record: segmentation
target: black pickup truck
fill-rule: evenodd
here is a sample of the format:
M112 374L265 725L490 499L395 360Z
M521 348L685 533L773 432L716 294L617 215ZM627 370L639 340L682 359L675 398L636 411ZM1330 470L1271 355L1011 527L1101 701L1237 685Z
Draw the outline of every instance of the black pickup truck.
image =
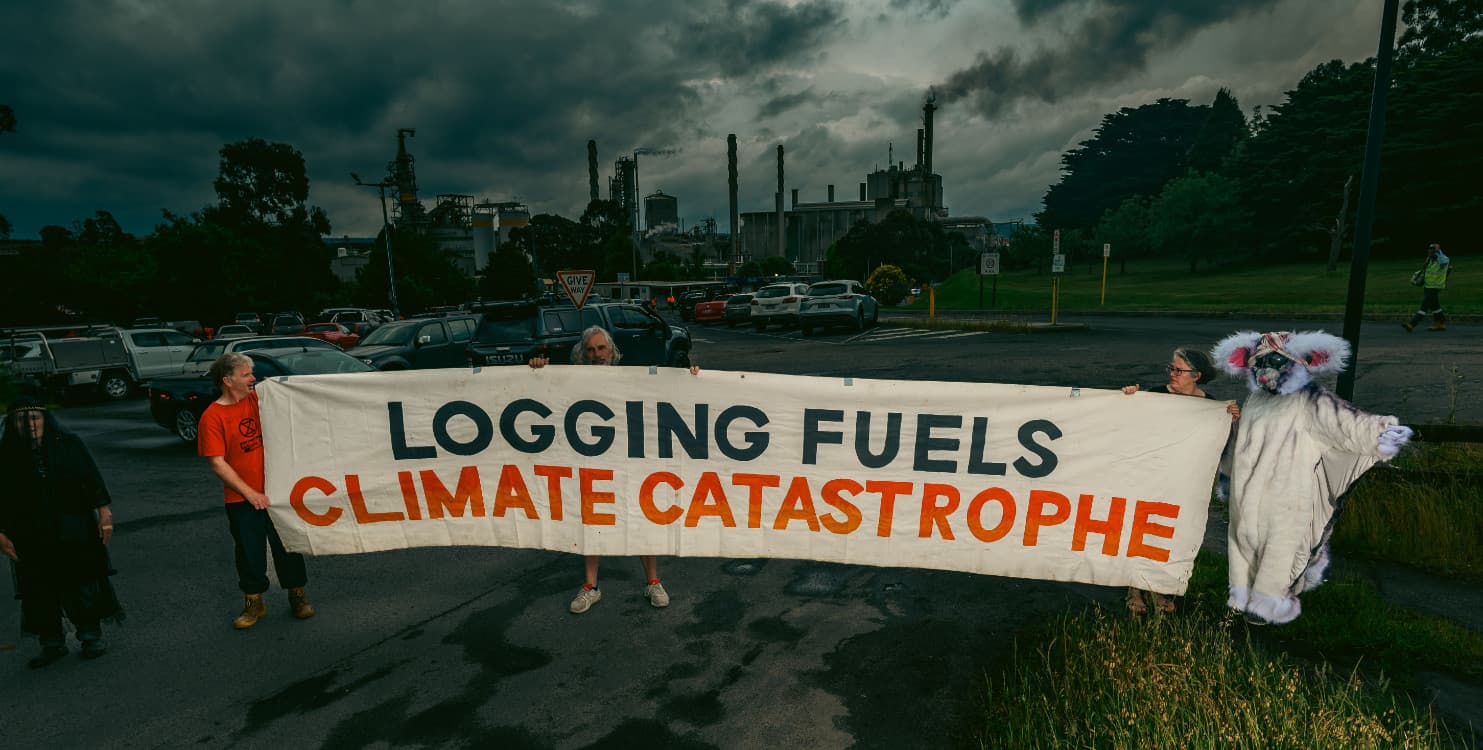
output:
M595 325L607 329L622 355L621 364L689 367L692 341L686 328L671 325L641 305L622 303L589 304L581 308L538 305L534 302L489 303L477 311L482 315L480 325L466 353L466 363L475 366L515 365L526 364L532 357L548 357L553 364L570 364L572 348L580 341L582 330Z

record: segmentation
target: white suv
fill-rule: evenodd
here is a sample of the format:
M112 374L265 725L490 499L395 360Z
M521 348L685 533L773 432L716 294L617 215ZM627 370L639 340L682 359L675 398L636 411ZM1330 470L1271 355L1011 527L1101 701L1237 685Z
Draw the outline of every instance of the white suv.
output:
M751 312L750 319L758 331L764 331L770 323L797 325L799 319L799 314L803 300L807 297L808 284L788 282L764 286L755 293L751 302Z

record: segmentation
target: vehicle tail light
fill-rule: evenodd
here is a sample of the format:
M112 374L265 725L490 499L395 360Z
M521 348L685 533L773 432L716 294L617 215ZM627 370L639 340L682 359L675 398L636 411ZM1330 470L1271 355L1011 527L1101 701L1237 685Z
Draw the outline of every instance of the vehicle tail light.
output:
M171 400L171 396L167 393L162 391L157 393L151 389L149 393L152 398L157 395L160 400L165 401Z
M754 299L749 303L754 306L758 306L760 305L760 301L756 299Z
M782 299L782 303L791 303L799 301L799 298L794 296L789 296Z

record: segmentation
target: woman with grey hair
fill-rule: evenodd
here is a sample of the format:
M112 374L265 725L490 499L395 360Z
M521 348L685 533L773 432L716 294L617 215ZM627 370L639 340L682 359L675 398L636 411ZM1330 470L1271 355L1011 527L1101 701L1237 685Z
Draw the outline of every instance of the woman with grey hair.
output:
M1170 361L1165 369L1168 374L1167 383L1149 388L1147 392L1199 397L1214 400L1214 396L1203 390L1202 385L1214 379L1217 374L1213 361L1205 351L1194 347L1178 347L1172 352ZM1176 608L1174 602L1160 593L1129 587L1126 599L1127 608L1134 616L1146 613L1150 602L1159 612L1172 613ZM1227 410L1231 415L1233 422L1239 418L1240 410L1236 401L1228 401ZM1121 388L1123 394L1131 394L1140 390L1138 383Z

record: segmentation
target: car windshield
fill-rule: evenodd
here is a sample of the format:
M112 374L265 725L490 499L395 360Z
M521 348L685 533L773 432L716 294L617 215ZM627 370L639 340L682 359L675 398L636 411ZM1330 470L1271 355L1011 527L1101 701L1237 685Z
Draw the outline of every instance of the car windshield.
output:
M218 335L225 334L231 334L249 332L252 330L244 325L223 325L218 331Z
M188 358L190 362L213 361L225 351L226 346L225 342L213 342L199 345L194 349Z
M401 346L410 344L417 327L416 325L385 325L372 332L361 342L362 346L386 345L391 346Z
M325 349L308 349L303 351L285 353L278 356L277 360L292 374L319 374L367 372L376 370L360 360L337 351Z
M848 288L846 284L838 283L824 283L811 286L808 290L808 296L819 296L840 295L848 293Z
M480 324L476 337L480 343L520 341L527 340L535 336L535 321L534 317L502 318L486 316Z
M756 298L772 298L783 297L793 293L793 288L788 285L781 285L777 286L772 286L764 287L756 293Z

